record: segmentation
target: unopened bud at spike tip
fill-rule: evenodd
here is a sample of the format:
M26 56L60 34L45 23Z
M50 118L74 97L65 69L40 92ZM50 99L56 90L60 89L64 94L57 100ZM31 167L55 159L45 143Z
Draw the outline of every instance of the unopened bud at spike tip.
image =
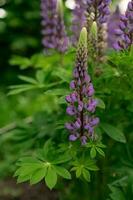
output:
M97 39L98 34L97 31L98 31L97 28L98 30L96 21L94 21L91 27L91 28L90 32L94 39Z
M78 46L83 45L84 45L85 48L87 48L87 30L84 26L81 31L79 41Z
M63 18L64 13L63 12L63 4L62 0L57 0L57 12L60 16L61 17Z

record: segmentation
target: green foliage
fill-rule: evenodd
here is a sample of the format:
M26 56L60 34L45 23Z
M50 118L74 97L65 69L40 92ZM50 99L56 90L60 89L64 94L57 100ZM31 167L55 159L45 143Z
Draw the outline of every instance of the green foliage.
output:
M29 180L31 185L33 184L37 184L39 182L43 180L45 180L47 186L51 189L56 185L57 181L57 176L63 177L63 178L67 179L71 179L71 175L67 169L65 167L61 166L60 165L67 162L71 159L71 157L65 154L61 155L56 152L49 140L44 146L42 150L40 150L37 152L35 157L27 157L21 158L19 162L18 163L18 168L14 176L18 176L18 183L24 182Z
M97 171L98 169L98 168L93 160L88 159L84 158L85 159L80 159L74 162L73 165L74 166L71 170L71 171L75 171L76 175L77 178L81 177L83 178L88 182L90 182L90 171Z
M101 126L103 130L104 130L106 134L115 140L119 142L126 143L126 139L124 135L120 130L115 127L111 126L113 125L102 123Z
M86 147L89 148L90 148L90 156L92 159L95 158L97 153L104 157L105 157L105 154L103 150L101 149L106 147L104 146L106 145L104 145L100 142L95 142L97 143L90 141L91 142L87 143Z

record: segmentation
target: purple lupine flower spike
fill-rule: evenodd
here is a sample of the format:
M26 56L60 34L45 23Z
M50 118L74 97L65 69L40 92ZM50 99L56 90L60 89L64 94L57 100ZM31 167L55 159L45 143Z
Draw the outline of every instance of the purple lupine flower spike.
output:
M74 80L70 83L70 87L72 91L71 94L66 96L66 100L68 104L66 111L69 116L73 117L73 120L70 122L65 124L66 129L70 132L69 140L72 141L80 140L82 145L86 144L87 140L90 138L94 138L94 132L95 126L97 126L99 122L99 118L93 116L97 105L97 100L93 98L94 92L93 84L92 83L90 77L87 72L87 59L88 55L87 50L87 32L86 28L82 28L79 41L77 52L76 60L76 64L74 69L73 76Z
M63 9L62 0L41 0L41 7L42 25L43 29L42 32L43 38L42 42L44 47L45 52L46 51L50 49L55 49L59 52L62 53L66 51L68 46L68 38L66 35L65 27L63 17Z
M56 0L41 0L41 11L42 23L41 21L42 27L42 34L43 36L42 43L44 47L44 50L47 51L49 49L54 49L56 46L55 37L56 39L56 22L57 24L56 19Z
M74 46L77 44L79 37L81 29L85 26L86 19L85 15L86 7L86 0L76 0L75 3L76 3L75 7L73 11L72 29L73 34L72 39L71 41Z
M86 0L87 6L87 14L86 12L87 20L87 28L88 34L90 34L91 28L91 27L93 24L93 22L95 22L97 26L97 38L93 38L93 34L92 37L91 47L93 51L93 54L95 54L93 57L99 62L103 62L104 60L105 49L107 45L106 46L107 40L107 29L106 25L110 14L109 5L111 1L112 0ZM89 41L90 39L90 35L88 35ZM89 45L90 47L90 42Z
M113 45L116 40L117 37L115 33L115 30L118 28L121 14L120 11L119 7L117 5L115 12L113 12L111 16L109 18L107 26L108 26L108 46L109 48L113 48Z
M118 27L119 28L115 29L115 33L117 37L117 41L115 42L113 46L115 50L120 51L120 50L129 49L133 43L133 0L129 2L127 8L125 15L121 15Z
M62 0L57 0L57 9L56 7L57 11L56 20L57 21L56 32L56 46L57 50L61 53L63 53L67 50L69 41L67 36L64 23L63 14L63 7Z

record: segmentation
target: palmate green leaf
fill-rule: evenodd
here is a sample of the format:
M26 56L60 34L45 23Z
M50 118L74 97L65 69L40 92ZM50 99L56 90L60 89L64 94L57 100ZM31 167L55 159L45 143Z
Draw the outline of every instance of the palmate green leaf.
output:
M56 173L62 177L66 179L71 179L71 175L69 171L62 167L58 166L54 166Z
M47 166L45 165L42 169L36 170L32 175L30 179L30 184L32 185L37 183L41 181L45 176L47 172Z
M87 181L89 182L90 180L90 172L88 171L97 171L98 169L98 168L95 163L94 160L92 160L84 158L85 159L75 161L73 164L73 166L71 170L71 171L75 171L76 175L77 178L82 177Z
M48 169L45 179L46 185L51 189L53 189L57 182L57 174L55 169L51 166L49 166Z
M117 128L109 124L102 123L101 126L101 127L105 132L108 136L115 140L119 142L126 143L126 139L124 134L125 133L121 132L122 131Z
M96 156L97 152L104 157L105 155L104 151L100 148L104 148L107 147L100 142L99 141L97 142L93 141L95 142L91 141L90 142L86 144L87 149L88 148L91 148L90 152L90 156L93 160Z
M56 153L52 140L48 140L45 144L43 148L36 152L35 157L24 157L19 160L18 164L18 168L14 175L16 177L18 177L18 181L19 183L21 182L30 181L30 185L35 184L39 182L44 179L46 183L47 186L51 189L54 187L57 181L57 175L62 177L63 178L67 179L71 179L71 175L69 171L63 167L58 165L69 161L71 158L71 156L67 154L69 153L63 154L61 156L61 153L57 151Z

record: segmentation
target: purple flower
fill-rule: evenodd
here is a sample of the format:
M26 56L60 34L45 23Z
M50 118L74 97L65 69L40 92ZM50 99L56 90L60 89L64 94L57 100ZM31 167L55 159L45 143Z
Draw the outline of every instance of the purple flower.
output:
M74 131L74 127L72 123L66 123L65 126L67 129L72 131L73 129Z
M41 6L42 28L42 34L43 36L42 43L44 47L44 50L47 51L50 49L55 49L62 53L63 52L67 50L68 44L68 38L66 35L64 22L63 17L62 4L62 0L41 0Z
M72 141L76 141L78 138L78 136L73 134L69 136L69 140Z
M66 111L68 115L72 116L76 114L76 108L74 106L71 106L67 107Z
M91 82L88 88L87 87L86 95L89 97L93 96L94 92L95 92L94 89L93 84Z
M81 121L79 117L76 122L74 124L75 128L78 129L81 127Z
M57 50L61 53L63 53L67 50L69 42L66 32L65 28L63 13L63 7L62 0L57 0L57 12L56 19L57 23L56 28L56 46Z
M81 139L81 144L84 145L87 143L87 137L86 136L82 136Z
M70 86L71 89L75 89L75 81L73 81L75 80L71 81Z
M87 4L87 8L88 16L89 14L92 21L96 21L98 24L102 24L107 22L110 12L109 7L109 3L110 5L111 0L98 0L100 1L92 0L86 0Z
M80 32L83 27L84 26L85 26L86 19L85 15L86 7L86 0L76 0L76 5L73 11L72 29L73 34L72 39L72 44L75 45L76 45L80 34Z
M79 138L81 142L82 145L86 144L88 138L89 138L94 134L94 130L95 126L99 123L99 119L94 117L92 114L95 110L97 105L97 101L93 98L94 90L90 77L87 72L87 55L88 57L87 48L87 32L86 28L83 28L81 32L77 51L76 64L75 66L73 75L74 79L71 83L71 89L73 89L72 93L66 97L66 100L68 104L67 110L67 114L74 117L74 120L73 120L65 125L68 130L70 133L69 139L70 141L74 141L78 139ZM86 102L88 102L87 106Z
M89 101L85 106L86 109L90 112L94 113L97 105L97 100L93 99L89 99Z
M118 26L119 27L115 29L116 39L116 40L113 45L114 49L118 51L126 49L129 49L133 43L133 1L130 1L128 4L128 5L125 15L121 15Z
M42 26L42 33L43 37L42 42L45 50L50 49L54 49L56 46L55 38L56 36L56 0L41 0L41 10L42 24L41 22Z
M99 1L93 0L86 0L87 4L87 25L88 37L89 49L91 49L89 53L93 59L95 59L99 64L99 62L103 62L105 57L105 51L107 44L107 27L106 25L108 21L110 13L109 6L111 0L97 0ZM93 28L96 27L95 29ZM94 33L95 31L95 35ZM95 25L97 26L94 26Z

